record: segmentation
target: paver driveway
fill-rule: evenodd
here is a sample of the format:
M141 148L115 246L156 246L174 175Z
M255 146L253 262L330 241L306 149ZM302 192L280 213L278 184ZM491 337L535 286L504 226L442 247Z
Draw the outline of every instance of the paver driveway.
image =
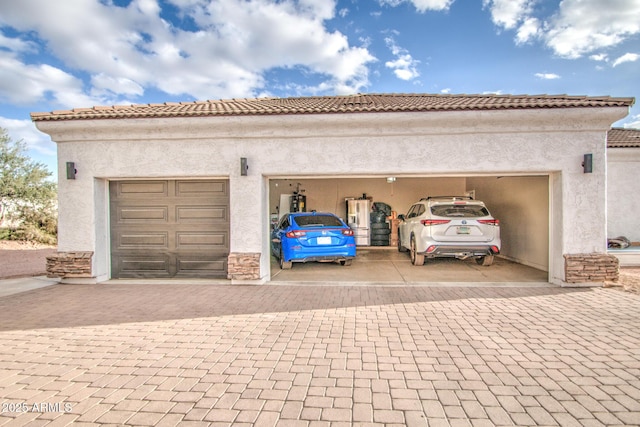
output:
M564 289L553 287L430 287L265 285L253 286L107 284L91 286L59 285L0 298L0 425L155 425L341 425L366 424L407 425L636 425L640 423L640 297L612 289Z

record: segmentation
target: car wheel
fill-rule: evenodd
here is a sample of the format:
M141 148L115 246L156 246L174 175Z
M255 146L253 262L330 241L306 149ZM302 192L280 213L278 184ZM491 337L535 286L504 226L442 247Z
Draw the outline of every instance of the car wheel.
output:
M351 259L346 259L348 260L344 260L340 261L340 264L343 266L348 266L352 265L352 261L354 261Z
M282 252L280 252L279 263L281 269L286 270L291 269L292 267L292 262L290 261L284 261L284 256Z
M476 258L476 261L479 265L484 266L490 266L492 265L494 260L494 256L492 255L487 255L485 256L484 256Z
M402 244L400 237L400 232L398 229L398 234L397 243L398 251L401 252L407 252L407 248L405 248Z
M420 266L424 264L424 260L425 258L424 254L418 254L417 251L415 240L414 236L411 236L410 244L411 250L410 248L411 261L413 265Z

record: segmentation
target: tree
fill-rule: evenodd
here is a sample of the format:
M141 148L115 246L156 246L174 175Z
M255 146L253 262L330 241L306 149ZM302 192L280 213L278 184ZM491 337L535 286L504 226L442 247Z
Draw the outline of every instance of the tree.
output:
M56 183L47 179L53 174L43 164L34 161L26 154L27 148L25 141L12 142L5 129L0 128L0 224L6 219L11 219L22 226L35 227L40 230L46 229L45 233L50 234L52 227L52 215L55 222Z

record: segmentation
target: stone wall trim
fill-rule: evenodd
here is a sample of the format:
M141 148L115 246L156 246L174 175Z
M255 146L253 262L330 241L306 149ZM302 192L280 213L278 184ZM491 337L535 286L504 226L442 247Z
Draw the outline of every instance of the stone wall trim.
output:
M54 255L50 256L46 258L46 265L47 277L54 278L92 278L92 259L94 252L88 251L79 251L77 252L58 252Z
M599 253L587 253L583 254L564 254L565 264L565 282L570 284L585 283L599 283L603 284L607 281L617 281L619 278L619 261L614 255Z
M234 253L230 253L228 257L228 266L227 275L228 279L237 280L260 280L260 263L261 253L257 252L242 253L236 252Z

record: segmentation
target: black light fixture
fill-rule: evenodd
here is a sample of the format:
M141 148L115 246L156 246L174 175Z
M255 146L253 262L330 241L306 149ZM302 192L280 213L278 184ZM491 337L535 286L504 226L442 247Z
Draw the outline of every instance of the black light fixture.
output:
M66 169L67 179L74 180L76 179L76 175L77 171L75 167L75 163L73 162L66 162Z
M247 158L243 157L241 157L241 176L247 176L248 174L248 167Z
M583 172L586 173L592 173L593 169L593 156L590 152L589 154L584 154L584 157L582 165L583 167Z

